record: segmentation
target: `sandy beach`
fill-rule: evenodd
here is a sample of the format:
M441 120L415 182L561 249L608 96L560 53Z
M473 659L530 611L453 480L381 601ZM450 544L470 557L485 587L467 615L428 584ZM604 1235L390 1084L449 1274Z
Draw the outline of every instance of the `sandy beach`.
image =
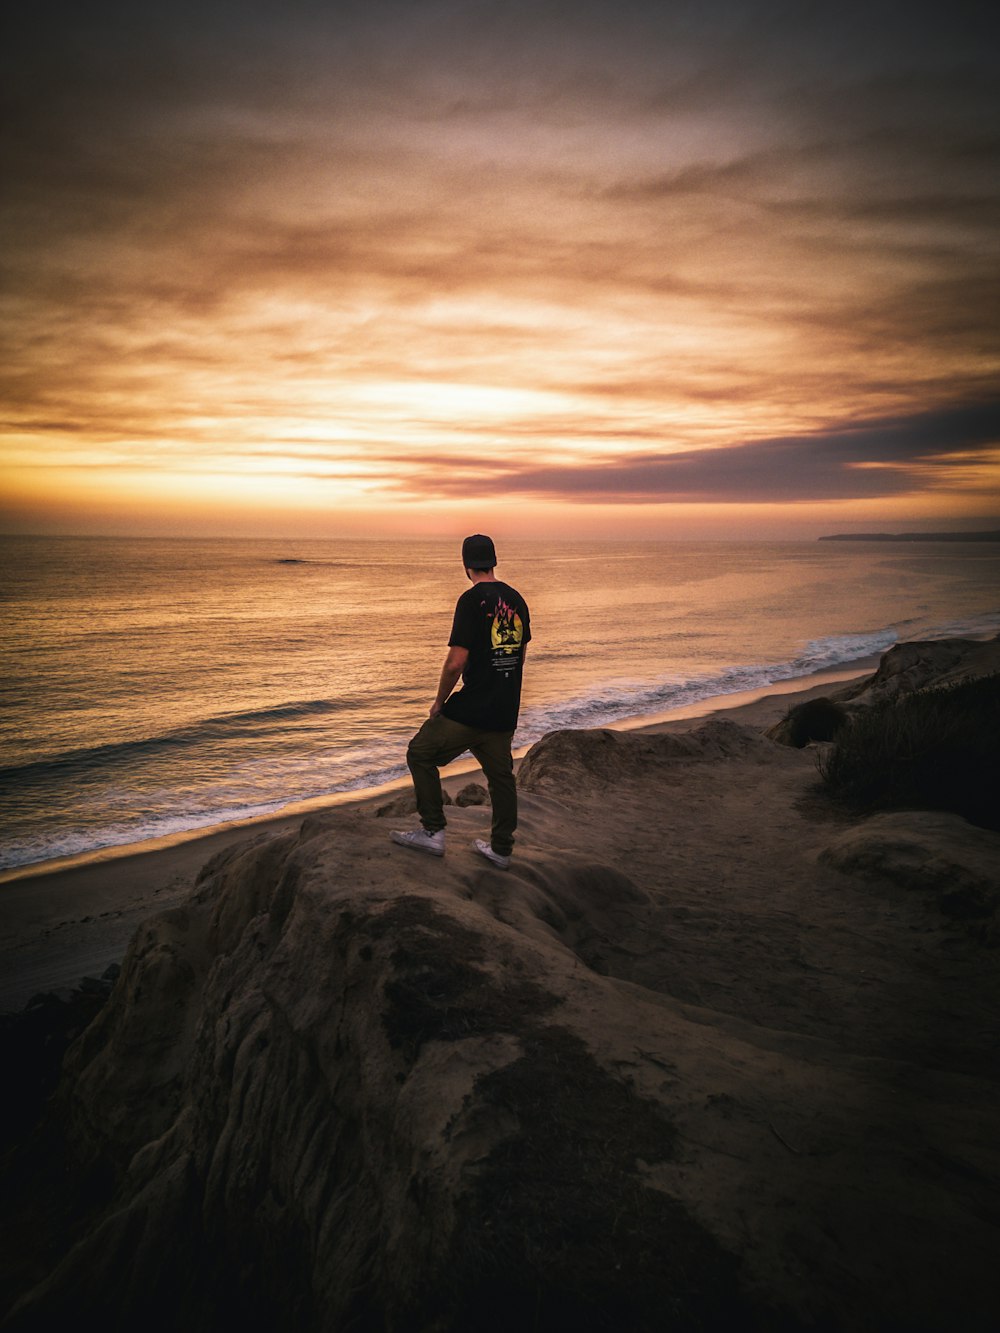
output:
M121 961L129 940L145 916L181 901L190 891L203 865L219 852L249 838L270 838L298 828L307 814L342 807L375 809L410 789L406 779L369 793L358 793L290 810L274 817L223 826L210 831L133 848L113 848L63 864L30 867L0 876L0 1011L21 1008L34 994L71 987L84 976L99 977L109 964ZM656 719L635 719L614 729L651 732L684 731L711 716L725 716L754 727L770 727L796 703L840 687L875 668L877 657L851 665L851 669L787 683L766 692L729 696L697 704ZM467 758L445 770L444 787L453 797L466 782L483 782L482 772ZM529 847L530 832L522 830L522 847Z

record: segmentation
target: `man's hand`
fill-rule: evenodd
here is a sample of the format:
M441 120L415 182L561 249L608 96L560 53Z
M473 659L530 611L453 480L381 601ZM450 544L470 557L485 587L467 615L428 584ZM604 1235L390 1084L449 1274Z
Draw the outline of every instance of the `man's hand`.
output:
M443 705L452 692L468 661L469 649L452 645L449 649L448 655L443 666L437 695L429 710L429 715L432 719L440 713Z

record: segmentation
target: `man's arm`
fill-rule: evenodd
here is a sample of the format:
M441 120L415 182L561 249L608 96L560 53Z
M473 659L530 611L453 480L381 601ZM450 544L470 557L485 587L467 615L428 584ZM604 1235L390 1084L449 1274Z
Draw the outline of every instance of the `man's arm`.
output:
M433 718L439 714L443 705L454 689L466 665L469 655L469 650L463 647L453 646L449 650L442 671L437 695L429 710L429 716Z

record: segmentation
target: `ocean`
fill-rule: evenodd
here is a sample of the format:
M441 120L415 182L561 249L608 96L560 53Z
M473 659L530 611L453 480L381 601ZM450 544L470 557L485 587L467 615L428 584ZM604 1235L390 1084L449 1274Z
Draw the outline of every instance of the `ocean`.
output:
M405 775L404 749L435 693L456 599L467 586L455 543L264 540L65 539L0 537L4 662L0 727L0 869L15 868L276 812L287 805L379 785ZM525 746L551 729L611 724L848 665L901 640L1000 633L1000 551L988 544L780 543L589 543L500 541L498 575L521 590L532 610L532 634L516 745Z

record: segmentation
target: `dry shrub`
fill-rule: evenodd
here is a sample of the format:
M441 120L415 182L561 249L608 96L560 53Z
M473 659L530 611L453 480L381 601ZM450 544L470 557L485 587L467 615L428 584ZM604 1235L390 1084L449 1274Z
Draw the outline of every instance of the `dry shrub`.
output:
M982 827L1000 830L1000 673L945 687L924 690L880 703L856 714L830 751L820 757L820 772L829 793L853 810L862 813L897 809L926 809L953 812Z

